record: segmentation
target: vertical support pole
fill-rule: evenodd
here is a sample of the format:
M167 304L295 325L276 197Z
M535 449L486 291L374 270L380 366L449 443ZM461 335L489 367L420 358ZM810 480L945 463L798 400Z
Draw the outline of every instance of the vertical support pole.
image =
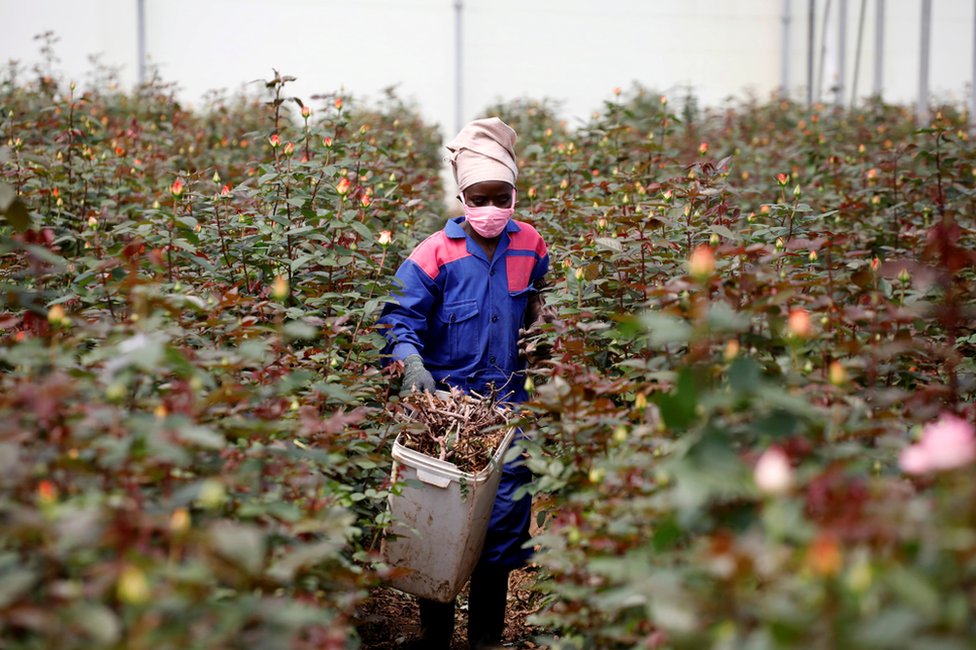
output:
M816 92L815 94L817 103L822 100L822 87L826 61L827 39L827 30L830 12L831 0L826 0L825 4L821 30L821 42L819 62L819 66L817 76Z
M844 102L846 81L847 25L847 19L848 7L847 0L839 0L837 33L838 43L838 59L836 89L835 100L836 105L843 106Z
M883 73L884 51L885 6L885 0L876 0L875 29L874 77L873 84L873 93L880 101L883 91Z
M455 0L454 4L455 14L455 133L459 132L462 127L462 117L463 91L462 82L463 78L462 35L462 26L463 0Z
M930 34L931 22L931 0L922 0L921 12L920 61L918 95L916 111L916 116L919 122L923 127L927 124L929 117L928 113L929 87Z
M851 91L850 109L853 109L856 103L861 59L862 47L865 19L867 0L861 0L859 16L856 46L855 61Z
M137 0L137 31L138 83L141 87L146 81L146 73L145 69L146 57L145 16L145 0Z
M976 12L974 12L974 29L973 52L973 62L970 103L969 121L971 130L976 130Z
M807 104L810 108L813 103L814 75L815 24L816 0L808 0L807 40L807 81L806 85L807 95Z
M790 56L790 26L792 17L791 14L791 0L783 0L782 29L781 58L781 69L780 96L785 99L789 97L789 82L790 72L789 68Z

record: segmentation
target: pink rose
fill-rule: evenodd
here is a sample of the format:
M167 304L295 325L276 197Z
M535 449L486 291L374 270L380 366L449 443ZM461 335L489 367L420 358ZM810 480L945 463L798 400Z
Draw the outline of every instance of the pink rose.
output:
M898 462L904 472L911 474L920 474L951 469L969 464L976 460L976 431L971 423L953 414L943 413L936 422L926 425L923 429L919 442L903 449Z
M755 467L754 474L754 479L757 486L764 494L779 495L787 493L793 485L793 471L789 458L783 450L777 447L769 447L760 457Z

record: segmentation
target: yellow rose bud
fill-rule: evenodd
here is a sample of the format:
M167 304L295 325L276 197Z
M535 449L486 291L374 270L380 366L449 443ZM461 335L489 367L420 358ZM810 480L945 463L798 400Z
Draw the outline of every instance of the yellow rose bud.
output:
M136 605L144 604L149 601L151 595L148 581L143 571L134 565L126 565L122 570L119 576L116 588L117 596L121 602Z
M202 507L208 509L213 509L222 505L226 499L226 490L223 484L216 479L211 478L204 481L200 488L197 498L197 503Z
M613 439L615 442L622 443L626 441L628 437L628 431L626 427L622 425L618 425L615 429L613 433Z
M843 365L838 361L833 361L830 365L828 371L829 382L836 386L841 386L846 383L848 378L847 373Z
M283 275L278 275L273 282L271 292L272 296L277 300L281 301L288 297L290 289L287 277Z
M172 512L170 519L170 531L177 535L183 535L189 530L191 523L191 517L188 511L185 507L178 507Z

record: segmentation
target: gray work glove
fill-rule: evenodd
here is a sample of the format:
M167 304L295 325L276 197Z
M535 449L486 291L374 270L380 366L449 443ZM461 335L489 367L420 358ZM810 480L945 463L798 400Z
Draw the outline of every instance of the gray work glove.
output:
M421 356L417 354L411 354L404 359L404 375L400 395L409 394L412 390L433 392L435 389L435 382L431 374L425 367Z
M549 325L558 320L558 314L554 307L542 304L541 299L532 315L533 321L531 327L519 329L518 351L519 357L529 365L536 365L551 358L552 354L551 336L546 333L552 329Z

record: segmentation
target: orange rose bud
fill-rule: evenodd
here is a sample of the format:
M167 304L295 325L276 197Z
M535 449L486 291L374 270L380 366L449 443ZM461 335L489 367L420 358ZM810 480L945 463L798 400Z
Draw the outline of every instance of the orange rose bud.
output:
M789 335L798 338L808 338L812 333L812 325L809 312L804 309L800 308L791 311L788 318L788 322L787 326Z
M278 275L273 282L271 292L273 297L278 300L284 300L289 294L290 289L287 277L283 275Z
M170 519L170 530L177 535L185 534L189 530L191 523L191 517L186 507L177 507L172 513Z
M846 370L841 362L834 360L830 365L828 369L828 379L830 383L836 386L841 386L846 383L848 378Z
M688 269L691 276L696 279L703 280L708 278L714 273L715 265L715 260L713 251L711 247L704 245L700 245L694 250L688 262Z
M185 185L183 181L178 178L173 183L170 190L173 197L177 197L181 196L184 190Z
M342 196L346 195L349 191L351 184L348 178L343 177L336 186L336 190L339 195Z
M360 199L360 203L363 208L364 208L368 207L371 203L371 198L368 194L364 194Z
M273 149L279 147L281 143L279 135L276 133L269 137L269 142Z
M839 543L832 535L822 534L811 544L807 551L807 566L815 573L826 576L835 575L841 570L843 558Z
M58 497L58 491L56 486L50 480L42 480L38 485L37 492L39 500L43 504L50 504L56 501Z
M700 155L704 155L708 152L709 146L707 142L701 142L698 148L698 151Z
M56 304L49 309L47 316L48 322L52 325L58 326L64 321L66 314L64 309L60 304Z
M308 106L302 106L301 110L301 114L304 119L306 120L310 117L311 113L311 108Z
M789 183L790 179L790 175L783 173L779 173L776 177L777 181L780 186L785 186Z
M730 339L727 343L724 349L723 356L726 361L729 362L733 361L738 355L740 351L740 345L737 339Z

